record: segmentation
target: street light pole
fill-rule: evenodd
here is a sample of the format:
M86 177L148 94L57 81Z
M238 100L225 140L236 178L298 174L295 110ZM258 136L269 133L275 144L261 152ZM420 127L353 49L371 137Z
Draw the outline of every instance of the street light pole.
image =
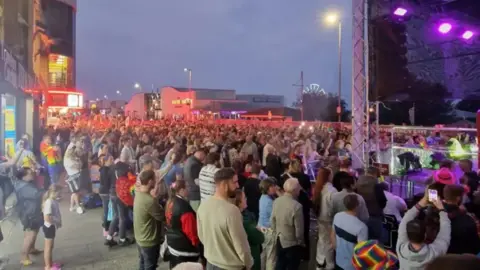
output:
M191 113L192 107L193 106L192 103L193 102L192 97L192 69L188 68L184 68L184 72L187 72L188 74L188 83L189 95L188 95L190 100L189 107L189 113L188 118L192 117Z
M339 60L338 67L338 95L338 105L337 110L338 118L338 122L341 122L342 111L341 102L341 96L342 92L341 90L342 70L342 24L340 19L338 22L338 62Z

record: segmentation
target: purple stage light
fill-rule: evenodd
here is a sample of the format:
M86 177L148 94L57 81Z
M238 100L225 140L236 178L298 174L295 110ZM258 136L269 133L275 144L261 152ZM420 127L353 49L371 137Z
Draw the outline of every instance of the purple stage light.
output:
M407 10L405 8L399 7L396 9L395 8L394 15L401 16L405 16L407 12Z
M443 34L447 34L452 29L452 25L449 23L443 23L439 26L438 31Z
M474 33L471 31L468 30L466 31L462 34L462 38L466 40L471 39L473 37Z

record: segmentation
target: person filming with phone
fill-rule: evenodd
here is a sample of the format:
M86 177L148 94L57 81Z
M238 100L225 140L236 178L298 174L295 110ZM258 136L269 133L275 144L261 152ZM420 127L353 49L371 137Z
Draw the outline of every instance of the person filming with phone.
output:
M446 254L449 247L451 236L451 223L447 213L437 191L433 189L427 189L424 196L416 205L406 212L399 226L396 250L400 263L402 269L424 269L427 264L437 257ZM418 218L419 213L432 204L439 212L440 226L437 236L432 243L427 244L427 227L425 221Z

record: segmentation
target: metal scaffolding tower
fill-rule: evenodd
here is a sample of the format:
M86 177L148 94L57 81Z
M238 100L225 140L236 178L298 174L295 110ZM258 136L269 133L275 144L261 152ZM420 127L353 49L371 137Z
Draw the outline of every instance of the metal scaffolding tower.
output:
M353 56L352 89L352 151L353 153L352 160L354 168L363 168L368 166L368 150L367 148L369 140L369 118L368 89L369 85L368 78L368 10L368 0L352 0L353 22Z

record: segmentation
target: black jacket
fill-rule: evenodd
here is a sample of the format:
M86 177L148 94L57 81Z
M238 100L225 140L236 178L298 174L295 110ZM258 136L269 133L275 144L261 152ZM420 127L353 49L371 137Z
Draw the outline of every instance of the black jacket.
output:
M199 252L199 246L194 246L191 241L182 229L182 217L186 214L193 214L195 217L195 213L188 201L185 200L176 196L167 203L166 212L166 224L167 229L166 233L167 241L168 246L177 251L182 252L191 253L195 253Z
M104 166L103 165L100 169L100 181L99 194L109 194L112 183L115 180L112 167Z
M200 199L200 190L199 186L195 183L196 178L198 180L199 174L203 166L202 162L195 157L196 156L190 156L186 161L184 167L184 174L183 174L185 182L187 187L189 200L194 201L199 201Z
M459 254L463 254L465 253L477 255L480 251L480 241L475 220L465 212L461 210L456 205L444 204L445 209L447 212L451 222L451 236L450 245L448 249L447 253Z
M262 194L261 193L259 185L260 185L260 180L256 178L248 178L245 183L243 188L244 190L247 201L247 210L248 210L254 215L255 219L255 221L258 221L259 215L259 201Z

